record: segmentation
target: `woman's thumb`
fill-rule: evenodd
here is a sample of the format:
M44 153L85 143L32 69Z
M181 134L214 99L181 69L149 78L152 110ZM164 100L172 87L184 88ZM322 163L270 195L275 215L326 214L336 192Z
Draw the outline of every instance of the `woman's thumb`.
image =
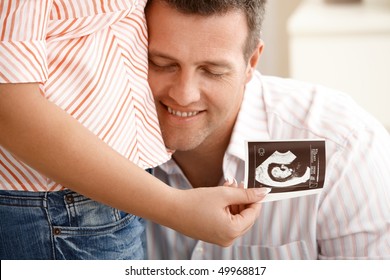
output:
M271 190L271 188L267 188L263 187L264 188L254 188L240 189L242 188L234 189L238 191L235 195L235 199L230 203L235 204L250 204L258 202L262 200Z

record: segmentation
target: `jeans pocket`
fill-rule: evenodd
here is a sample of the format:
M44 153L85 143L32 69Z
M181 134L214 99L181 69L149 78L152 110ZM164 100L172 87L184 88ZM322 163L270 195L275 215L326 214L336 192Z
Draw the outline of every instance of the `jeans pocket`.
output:
M144 220L135 216L128 214L127 216L118 221L106 225L87 227L55 227L53 231L54 246L56 259L97 259L104 260L145 259L145 229Z
M71 193L65 194L64 198L66 211L62 211L62 214L57 213L57 219L52 219L54 247L56 259L143 259L145 251L145 223L143 219L92 200L76 193Z
M81 234L89 232L94 232L103 234L119 230L124 227L127 227L133 223L137 224L140 218L128 213L124 212L101 203L74 192L67 192L62 197L63 203L59 204L57 199L48 204L48 210L52 225L54 227L61 230L62 234Z

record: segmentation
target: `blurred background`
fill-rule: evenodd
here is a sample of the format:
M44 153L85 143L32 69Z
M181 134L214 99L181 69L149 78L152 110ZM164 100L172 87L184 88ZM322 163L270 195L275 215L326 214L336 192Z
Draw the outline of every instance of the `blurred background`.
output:
M294 78L311 82L319 83L345 92L352 96L359 104L373 115L390 131L390 0L268 0L265 22L263 28L262 37L265 43L265 48L258 68L263 74Z

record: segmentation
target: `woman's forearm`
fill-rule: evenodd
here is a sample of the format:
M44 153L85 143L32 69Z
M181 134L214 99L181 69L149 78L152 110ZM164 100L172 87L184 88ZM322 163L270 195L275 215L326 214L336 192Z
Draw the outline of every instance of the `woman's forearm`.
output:
M34 84L20 84L16 85L0 85L0 144L30 166L45 175L66 187L103 203L108 204L124 211L156 220L155 214L168 210L166 206L158 211L152 208L159 206L158 201L168 201L175 191L164 184L119 154L57 106L44 98L40 95L38 85Z
M63 110L40 95L38 84L29 84L7 85L2 84L0 88L0 144L24 162L39 172L66 187L97 201L170 227L194 238L222 245L229 245L236 238L248 230L260 212L260 204L250 204L261 199L266 195L250 190L223 187L215 188L200 188L184 191L171 188L149 174L115 151ZM231 215L228 207L233 204L251 205L237 215Z

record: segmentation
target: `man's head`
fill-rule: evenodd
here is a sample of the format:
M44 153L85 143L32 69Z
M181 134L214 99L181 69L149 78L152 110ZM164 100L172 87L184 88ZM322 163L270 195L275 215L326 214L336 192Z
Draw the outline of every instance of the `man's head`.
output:
M228 139L235 122L241 103L246 83L251 79L262 49L262 44L260 40L260 32L265 0L217 0L213 1L193 0L153 0L148 2L146 13L149 35L149 82L154 95L164 140L168 148L183 151L191 150L203 145L216 145L222 139Z
M246 59L248 59L250 55L257 46L260 41L260 36L265 10L266 0L148 0L146 10L153 1L163 1L172 8L182 13L187 14L207 16L220 15L230 11L235 10L243 12L247 22L248 30L248 34L245 45L244 54Z

